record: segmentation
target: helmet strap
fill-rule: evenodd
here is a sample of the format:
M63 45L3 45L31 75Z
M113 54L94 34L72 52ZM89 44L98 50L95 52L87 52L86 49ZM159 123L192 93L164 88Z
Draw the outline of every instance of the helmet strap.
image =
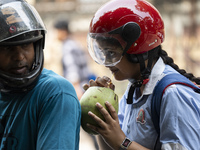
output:
M153 62L154 59L157 55L157 48L156 48L152 50L142 54L135 54L137 55L131 54L129 55L131 60L131 62L135 63L139 63L140 65L141 79L139 80L134 80L134 82L132 83L134 87L140 87L144 84L148 83L149 79L149 75L150 75ZM148 60L147 65L145 64L145 60Z
M131 85L129 89L128 96L126 100L127 102L127 104L132 104L133 102L133 95L135 90L135 86L133 85Z
M143 56L144 55L138 55L137 57L139 61L140 67L140 69L142 80L147 79L149 77L151 70L152 63L152 59L151 58L153 57L149 57L148 62L146 67L145 62L145 60Z
M140 87L144 84L145 84L150 80L148 79L151 72L151 69L153 61L153 52L149 53L150 52L145 52L148 53L148 63L146 68L145 62L146 58L145 60L145 55L139 54L134 56L138 57L137 58L140 65L140 70L142 79L140 80L135 80L130 87L128 94L127 100L127 104L132 104L133 102L133 95L136 87Z

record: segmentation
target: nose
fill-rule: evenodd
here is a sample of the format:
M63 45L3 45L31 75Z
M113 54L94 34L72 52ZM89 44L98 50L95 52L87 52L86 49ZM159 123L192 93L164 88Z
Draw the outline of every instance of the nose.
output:
M20 61L24 59L25 55L24 57L24 52L22 48L20 47L22 46L15 46L14 48L13 46L12 53L12 59L16 61Z

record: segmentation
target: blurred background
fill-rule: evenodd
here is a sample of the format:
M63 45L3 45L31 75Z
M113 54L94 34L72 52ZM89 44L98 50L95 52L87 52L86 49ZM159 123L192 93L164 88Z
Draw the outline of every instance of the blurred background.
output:
M200 0L147 0L151 3L159 10L163 18L165 25L165 40L163 44L163 47L174 60L180 68L183 68L197 76L200 76L200 71L199 67L200 63L200 49ZM53 70L58 73L62 75L62 68L60 60L62 55L61 50L61 43L55 37L55 31L53 27L54 22L59 19L65 19L70 20L70 28L73 33L74 38L80 42L85 49L87 53L87 39L86 41L90 21L97 9L109 0L28 0L37 10L41 16L46 26L47 30L45 53L45 67ZM104 67L97 64L92 61L94 60L90 60L90 66L95 73L100 76L107 75L111 78L111 73ZM121 81L119 89L124 89ZM119 90L119 95L124 92Z
M167 51L169 55L173 58L175 62L179 67L184 69L188 72L192 72L196 77L200 76L200 10L200 0L147 0L151 3L159 10L163 18L165 25L165 31L166 33L165 40L163 44L163 49ZM106 75L112 78L110 72L106 68L95 63L90 57L87 51L87 39L86 41L90 21L93 15L99 7L109 0L26 0L30 3L35 7L41 16L46 26L47 30L45 53L45 68L50 69L61 75L62 75L62 68L61 59L62 55L61 50L61 44L55 37L55 32L53 26L54 21L60 19L65 19L70 20L70 28L73 33L74 38L81 43L89 57L89 64L92 70L97 76L101 76ZM126 88L127 82L118 82L113 79L113 81L116 86L116 93L121 97ZM81 138L81 142L80 149L85 149L89 150L87 138ZM95 150L93 147L91 150Z

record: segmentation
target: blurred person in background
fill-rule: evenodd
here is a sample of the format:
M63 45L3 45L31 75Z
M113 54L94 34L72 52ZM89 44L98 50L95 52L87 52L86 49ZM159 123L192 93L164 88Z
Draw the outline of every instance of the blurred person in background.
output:
M56 31L56 35L58 40L62 42L62 58L63 72L63 76L71 82L75 88L76 91L79 99L79 101L83 93L84 92L82 88L83 84L88 82L91 79L95 79L95 78L94 74L92 74L88 64L88 59L86 54L83 48L78 41L76 41L72 38L72 34L69 27L69 21L67 20L58 20L54 22L54 27Z
M63 72L63 76L71 82L75 88L77 94L80 101L80 99L84 91L82 87L84 83L88 83L90 79L95 79L95 76L91 71L88 64L88 59L86 53L78 41L77 41L72 38L72 34L70 30L69 25L70 22L67 20L58 20L54 22L54 27L56 31L57 37L58 40L62 42L62 58ZM91 138L94 143L96 149L98 149L98 145L97 145L95 137L91 135L91 136L81 129L81 137L84 138Z
M56 150L60 149L73 150L79 150L79 140L81 116L81 107L74 88L72 84L64 78L49 70L43 68L44 56L43 51L45 43L45 38L46 30L42 20L34 7L23 0L1 0L0 5L0 86L0 149L27 150L45 150L52 149Z

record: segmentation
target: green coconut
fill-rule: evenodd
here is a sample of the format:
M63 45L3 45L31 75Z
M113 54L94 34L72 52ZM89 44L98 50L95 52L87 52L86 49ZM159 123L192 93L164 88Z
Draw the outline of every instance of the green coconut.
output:
M81 108L82 112L81 125L84 131L85 131L90 134L95 135L97 135L97 133L87 127L86 124L88 123L95 126L99 126L98 125L88 114L89 110L103 120L105 120L103 116L96 107L96 103L99 102L104 108L108 110L105 105L106 100L107 101L115 108L116 112L118 112L118 98L117 94L115 94L113 90L109 88L93 86L86 90L86 91L83 95L80 100Z

